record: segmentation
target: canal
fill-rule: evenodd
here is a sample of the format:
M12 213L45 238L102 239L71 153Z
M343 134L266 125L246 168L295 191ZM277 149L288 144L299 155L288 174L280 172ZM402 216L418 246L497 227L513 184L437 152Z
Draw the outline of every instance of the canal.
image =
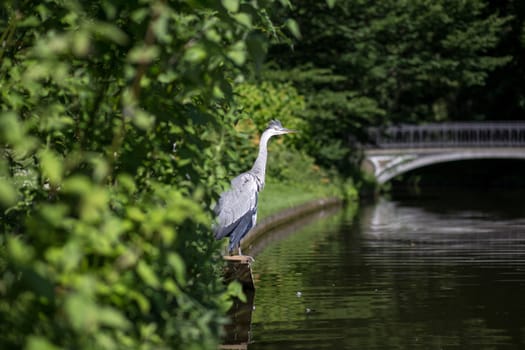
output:
M481 191L463 192L456 190L414 196L402 196L380 199L374 203L362 204L359 210L340 210L287 235L277 237L257 254L253 268L256 280L256 289L248 349L525 349L525 209L523 191Z

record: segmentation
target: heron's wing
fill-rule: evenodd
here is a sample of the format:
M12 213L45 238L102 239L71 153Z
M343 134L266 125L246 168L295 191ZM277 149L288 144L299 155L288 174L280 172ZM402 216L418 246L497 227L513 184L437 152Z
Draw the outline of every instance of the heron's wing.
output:
M227 236L240 229L239 225L246 226L242 231L249 230L254 223L252 222L255 217L257 206L257 198L259 190L259 186L256 177L249 173L243 173L231 181L231 189L225 192L221 195L218 203L215 209L217 216L217 222L214 228L214 235L217 240Z

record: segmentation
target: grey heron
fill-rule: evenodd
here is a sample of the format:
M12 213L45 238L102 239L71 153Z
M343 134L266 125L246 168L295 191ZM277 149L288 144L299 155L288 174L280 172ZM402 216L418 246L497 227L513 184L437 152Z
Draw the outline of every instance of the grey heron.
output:
M240 244L241 239L247 234L256 223L258 199L258 193L263 189L265 182L265 178L267 158L267 145L269 140L272 136L296 132L292 130L283 127L280 121L276 120L271 120L266 129L262 134L260 138L258 155L251 169L235 177L231 182L231 188L227 191L222 193L214 210L217 216L217 220L214 226L214 238L219 239L226 237L230 237L230 242L228 250L231 253L237 246L239 255L242 255Z

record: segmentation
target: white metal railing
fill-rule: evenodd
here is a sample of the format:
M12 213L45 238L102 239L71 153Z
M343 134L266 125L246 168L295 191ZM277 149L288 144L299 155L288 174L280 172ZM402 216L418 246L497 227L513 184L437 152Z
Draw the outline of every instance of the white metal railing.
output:
M368 148L414 148L437 147L518 147L525 146L525 122L517 122L456 122L438 123L418 125L403 125L391 126L383 128L373 128L369 130L369 141Z

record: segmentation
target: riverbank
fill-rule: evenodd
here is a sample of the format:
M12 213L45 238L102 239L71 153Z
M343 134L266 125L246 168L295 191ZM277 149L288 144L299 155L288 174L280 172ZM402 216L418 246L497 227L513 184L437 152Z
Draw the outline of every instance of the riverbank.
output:
M312 213L331 207L338 205L342 205L348 194L342 193L342 186L337 186L334 182L322 183L317 183L313 182L309 183L294 184L269 182L261 193L259 198L258 215L258 223L241 242L241 249L247 249L267 232L273 229L299 219ZM347 186L345 192L352 192L353 188Z
M259 196L258 211L258 221L261 222L268 217L288 209L300 206L313 200L332 198L336 198L342 201L346 200L350 201L359 199L355 186L349 182L344 183L341 179L323 179L313 178L309 181L295 182L275 182L271 180L266 183L265 187Z
M343 201L342 198L334 197L327 198L322 198L309 201L300 205L288 208L272 215L267 216L246 235L241 242L241 249L248 249L253 243L259 239L266 233L271 230L316 212L333 206L342 205Z

